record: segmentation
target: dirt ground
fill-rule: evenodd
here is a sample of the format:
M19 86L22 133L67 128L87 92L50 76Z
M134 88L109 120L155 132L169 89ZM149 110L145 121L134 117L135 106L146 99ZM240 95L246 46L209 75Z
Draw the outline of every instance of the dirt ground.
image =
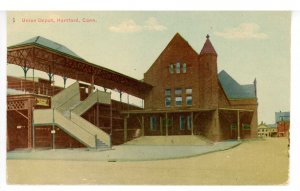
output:
M7 160L7 183L10 184L108 184L126 185L130 184L137 185L267 185L288 184L288 175L289 161L286 138L270 138L263 141L250 141L244 142L237 147L224 151L212 153L190 158L169 160L134 162L73 161L51 160Z

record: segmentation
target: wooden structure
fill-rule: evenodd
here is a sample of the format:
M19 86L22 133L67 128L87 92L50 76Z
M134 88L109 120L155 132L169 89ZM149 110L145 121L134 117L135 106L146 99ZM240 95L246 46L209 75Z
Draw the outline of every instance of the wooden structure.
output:
M56 75L63 78L64 83L64 87L68 78L74 79L80 81L91 84L82 88L81 95L82 99L87 97L85 89L89 89L88 93L93 91L95 84L106 89L118 90L121 96L123 92L133 95L140 98L144 97L146 92L151 88L151 86L143 82L89 62L83 59L66 47L62 45L42 37L38 36L21 43L8 47L7 54L7 60L8 64L14 64L22 67L24 74L24 79L12 77L8 77L8 89L19 91L17 98L23 98L22 102L11 98L17 96L8 96L8 109L7 109L9 121L18 121L21 119L11 119L12 112L17 112L27 120L27 125L24 125L28 131L27 135L22 139L27 141L28 143L19 147L27 147L31 148L33 146L32 139L32 110L38 108L32 100L36 100L38 95L52 96L63 90L63 88L57 87L52 84ZM48 80L41 79L34 76L34 71L37 70L46 72L49 78ZM28 77L27 73L29 69L33 69L33 76ZM89 111L83 116L89 116ZM14 137L10 132L8 137ZM25 106L20 108L20 104ZM10 126L11 122L9 122L8 127ZM14 148L12 145L9 149ZM27 99L28 95L31 99ZM23 93L25 95L18 95ZM120 143L118 141L113 142ZM49 132L47 136L49 137ZM23 142L19 140L18 142Z

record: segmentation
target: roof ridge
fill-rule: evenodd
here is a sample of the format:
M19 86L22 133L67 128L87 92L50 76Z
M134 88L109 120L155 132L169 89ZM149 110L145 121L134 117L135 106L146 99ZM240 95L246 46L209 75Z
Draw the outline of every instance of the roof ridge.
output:
M36 44L38 40L39 40L40 36L37 36L36 40L35 41Z

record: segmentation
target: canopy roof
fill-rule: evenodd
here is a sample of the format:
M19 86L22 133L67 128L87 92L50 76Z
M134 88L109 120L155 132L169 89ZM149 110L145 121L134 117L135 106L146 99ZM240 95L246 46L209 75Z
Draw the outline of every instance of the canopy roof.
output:
M78 59L85 60L79 56L71 50L63 45L45 38L41 36L37 36L32 38L31 38L25 41L9 47L10 49L16 47L24 46L29 45L34 45L50 49L57 52L71 56Z
M102 87L112 89L116 89L119 91L128 93L137 97L143 98L146 92L152 88L152 86L144 82L125 75L87 61L82 58L65 46L40 36L37 36L29 39L21 43L8 47L7 56L8 63L18 65L27 68L34 68L41 71L47 72L50 79L53 74L68 78L74 79L89 83L93 83Z

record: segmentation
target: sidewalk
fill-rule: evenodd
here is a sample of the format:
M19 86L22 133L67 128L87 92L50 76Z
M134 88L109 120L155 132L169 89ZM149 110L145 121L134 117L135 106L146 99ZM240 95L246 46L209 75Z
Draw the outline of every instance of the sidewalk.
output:
M188 145L180 146L171 146L147 145L125 145L115 146L110 150L101 151L97 150L90 150L86 148L76 149L67 149L45 150L23 150L11 151L7 153L7 160L14 160L60 160L83 161L106 161L110 162L125 161L138 161L161 160L174 159L191 157L209 153L214 152L226 150L232 148L242 143L238 141L225 141L223 142L219 142L212 144L197 146L186 146Z

